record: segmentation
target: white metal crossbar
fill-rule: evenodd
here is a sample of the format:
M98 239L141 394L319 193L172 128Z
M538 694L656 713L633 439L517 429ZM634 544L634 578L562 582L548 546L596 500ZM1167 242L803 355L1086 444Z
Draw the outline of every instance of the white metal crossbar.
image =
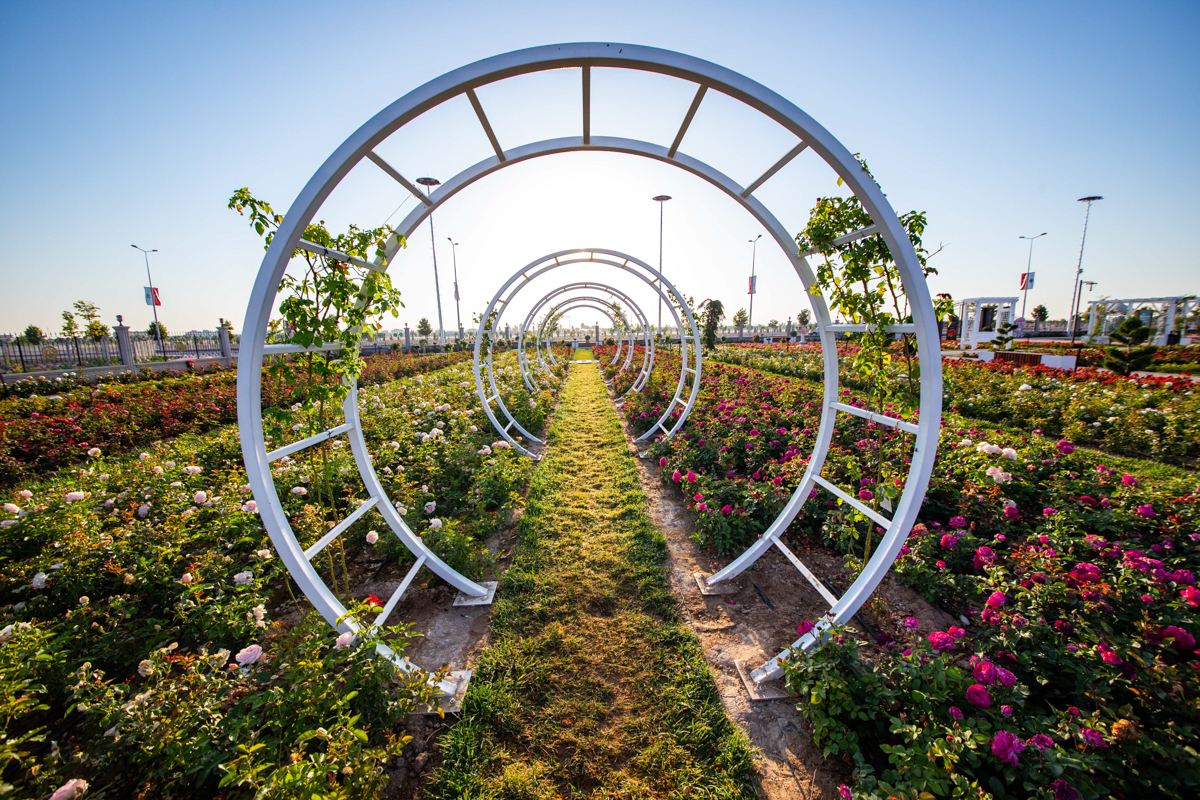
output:
M697 91L673 142L668 152L668 158L674 158L683 139L693 119L708 88L707 85L701 84Z
M342 349L344 346L342 342L328 342L318 347L306 346L295 344L267 344L263 346L263 355L293 354L311 352L328 352Z
M831 607L837 604L839 598L832 594L822 582L782 541L778 534L772 537L773 543L806 578Z
M877 423L916 434L919 430L917 426L901 420L881 415L859 408L841 403L831 403L830 408L860 417Z
M892 522L867 506L860 501L820 476L814 476L814 481L886 529Z
M848 244L879 232L877 225L871 225L850 233L836 239L831 242L831 246L839 246ZM812 248L802 252L801 251L800 256L806 258L821 252L820 248Z
M371 497L361 505L345 519L304 552L306 558L310 561L322 550L332 542L368 511L378 503L379 497Z
M353 429L353 424L345 423L272 451L267 454L267 461L270 462L320 443Z
M473 88L465 90L468 98L496 154L498 160L503 164L506 160L506 156L499 144L496 136L491 125Z
M772 177L781 169L808 147L806 142L801 141L778 161L758 178L749 185L741 194L741 198L747 198L764 183Z
M380 156L373 151L368 151L365 156L382 169L387 174L399 183L425 205L430 207L434 201L420 190Z
M338 261L352 264L376 272L387 272L386 266L374 263L302 239L297 243L297 248L318 255L334 259Z
M398 603L402 596L426 562L426 556L419 557L395 591L394 591L381 612L374 621L373 626L378 627L388 618Z

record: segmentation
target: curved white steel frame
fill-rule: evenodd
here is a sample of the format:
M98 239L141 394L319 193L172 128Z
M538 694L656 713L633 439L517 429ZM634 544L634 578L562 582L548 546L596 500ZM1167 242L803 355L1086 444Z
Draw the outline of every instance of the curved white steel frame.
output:
M636 390L648 375L653 363L652 341L650 336L648 319L638 304L626 294L606 284L593 282L579 282L560 287L545 295L530 309L519 331L518 346L519 360L525 356L524 333L529 330L533 320L545 303L567 292L594 288L602 290L626 303L638 321L644 345L643 361L636 379L627 394ZM617 311L618 318L624 332L617 337L617 349L608 367L615 365L620 358L625 340L629 341L629 350L618 373L628 369L633 360L635 347L634 341L635 331L623 314ZM539 325L535 345L539 366L544 366L540 350L541 344L550 333L543 331L549 316ZM557 363L551 350L545 359L551 363ZM617 327L617 320L610 314L606 314ZM624 396L616 401L619 407Z
M611 367L618 361L625 350L625 341L629 341L630 345L626 360L621 369L626 369L632 357L633 347L633 329L621 313L613 309L604 298L592 295L575 296L563 301L547 311L547 315L562 315L580 308L594 309L609 319L612 327L617 333L615 353L607 366ZM547 328L551 316L546 316L539 325L535 342L535 350L538 356L539 365L558 363L549 347L548 338L554 334ZM544 342L547 346L547 352L543 362L540 348ZM587 301L575 305L573 301Z
M477 392L493 425L511 444L522 452L531 455L507 431L515 426L525 438L537 443L542 441L522 428L504 406L489 370L490 396L484 392L481 370L481 347L488 331L496 331L503 313L518 293L538 277L556 269L574 264L602 265L619 269L642 280L663 299L676 321L681 341L681 356L680 371L675 393L658 420L635 441L642 441L652 438L658 430L668 439L682 427L693 407L698 393L703 360L698 326L690 309L675 286L649 264L625 253L599 248L579 248L560 251L538 258L515 272L497 291L481 316L475 344L475 373ZM666 423L682 400L689 373L695 378L686 405L673 426L668 429ZM491 402L496 402L510 422L508 427L500 426L491 411ZM686 317L691 336L686 334L679 311ZM689 367L689 352L695 365ZM523 336L523 327L518 336Z
M606 306L601 310L610 320L614 329L617 333L617 345L613 357L607 366L612 367L625 355L625 361L622 365L621 370L627 369L632 360L634 330L623 313L615 307L616 300L605 301L601 298L592 298ZM590 284L579 283L568 286L560 287L539 300L526 317L519 329L518 340L518 359L527 382L532 368L528 366L525 350L523 334L529 329L536 314L550 298L568 292L590 287L607 291L603 284ZM626 296L619 296L609 291L612 296L627 302L640 322L643 318L640 309ZM535 350L539 350L539 367L544 367L546 363L554 364L558 363L550 350L544 362L541 358L539 348L535 346ZM539 331L543 330L549 319L548 315L539 326ZM625 352L625 343L627 339L630 343L629 352ZM546 336L552 336L552 332L547 331Z
M639 371L639 375L630 388L617 402L618 407L623 403L623 398L630 393L638 390L648 377L654 361L653 342L650 332L648 319L638 305L628 296L623 297L633 310L638 320L643 340L644 349L642 366ZM521 346L521 354L524 355L523 338L524 332L528 331L538 307L536 305L527 315L520 330L522 336L518 338ZM633 332L630 328L630 350L620 371L628 369L634 354ZM580 287L589 285L606 288L615 292L605 284L593 283L589 284L581 283L571 285ZM555 364L552 349L547 356L551 363ZM616 362L618 356L614 356L610 366ZM539 354L539 367L543 365Z
M337 621L343 607L316 574L294 536L277 495L269 464L283 448L267 453L262 431L260 363L264 355L305 351L300 345L266 345L267 325L280 280L297 248L321 248L301 240L302 233L336 185L366 157L417 197L420 205L404 219L383 260L353 263L385 271L403 240L432 212L464 188L499 169L537 157L583 150L639 155L682 168L723 191L762 224L793 265L812 305L824 352L825 376L822 418L806 473L781 515L748 550L708 581L713 584L738 574L773 545L783 547L778 537L796 516L812 488L821 485L887 528L875 553L846 593L831 600L830 612L792 647L808 648L819 642L831 625L847 621L871 595L894 561L915 519L933 468L941 415L941 365L935 315L921 266L903 227L883 193L843 144L797 106L764 86L729 69L683 54L644 46L610 43L575 43L530 48L483 59L436 78L389 105L348 137L312 176L289 209L263 259L247 309L241 363L238 378L238 416L248 480L276 549L303 591L329 622L346 631L358 627L354 620ZM872 219L872 225L840 239L839 244L874 234L882 237L896 263L915 322L891 327L890 331L914 333L922 366L918 426L839 404L835 333L861 331L862 325L833 325L823 300L809 292L815 282L805 253L797 253L791 236L753 193L804 149L812 149L843 180ZM427 197L373 150L388 136L429 109L464 93L468 97L496 154L468 168ZM914 434L913 456L903 492L890 521L820 476L838 413L855 414ZM590 81L593 68L619 68L649 72L697 83L696 95L670 146L590 134ZM707 91L718 91L763 114L797 136L797 144L760 176L744 187L705 163L678 151L690 124ZM530 72L580 67L582 78L582 135L502 148L475 91L482 86ZM361 434L356 396L352 390L344 406L345 423L313 438L320 441L345 432L371 499L396 535L436 573L469 595L484 596L485 588L454 572L429 552L392 509L375 474ZM785 650L751 674L758 683L780 676ZM783 550L817 587L821 585L792 553Z

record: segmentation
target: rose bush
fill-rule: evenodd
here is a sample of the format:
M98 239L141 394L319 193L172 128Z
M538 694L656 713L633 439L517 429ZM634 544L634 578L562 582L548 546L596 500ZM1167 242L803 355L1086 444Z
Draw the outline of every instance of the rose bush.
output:
M796 661L791 678L801 697L817 697L809 712L820 742L851 759L862 792L884 796L922 790L922 781L947 793L984 790L998 797L1049 794L1057 780L1086 795L1191 797L1200 783L1200 762L1191 744L1200 724L1200 659L1194 641L1200 626L1200 500L1194 476L1162 465L1116 458L1076 448L1070 440L1036 434L1018 436L946 414L938 455L921 514L893 570L937 605L970 622L962 639L945 632L921 632L879 613L880 647L860 655L857 643L822 648ZM697 537L724 553L737 553L771 524L808 465L822 400L819 386L710 361L702 374L701 399L678 437L651 450L664 481L677 487L696 514ZM842 414L821 474L884 511L902 492L912 437ZM852 569L860 565L877 527L824 490L815 490L787 533L841 551ZM623 410L633 424L664 403L663 388L679 367L667 357L655 386L628 400ZM842 403L863 405L851 390L842 390Z
M248 490L235 428L165 440L132 455L89 455L87 465L36 478L6 492L0 519L0 588L10 600L0 611L0 700L7 709L0 749L7 781L36 796L47 796L70 779L86 780L93 791L173 797L217 795L219 783L278 796L319 787L330 797L376 796L384 783L383 765L404 741L390 727L420 698L420 673L396 686L370 654L372 633L343 643L320 617L307 618L264 529ZM445 560L476 577L489 565L483 539L510 517L531 462L496 442L475 394L469 363L359 391L365 440L380 477L408 524ZM302 546L310 546L365 498L349 447L337 439L273 463L276 491ZM390 560L404 570L413 560L378 517L368 513L312 562L324 581L368 620L360 585ZM538 430L554 399L551 383L531 395L507 355L497 378L523 425ZM403 653L405 631L386 633L390 646ZM304 418L284 441L306 435Z

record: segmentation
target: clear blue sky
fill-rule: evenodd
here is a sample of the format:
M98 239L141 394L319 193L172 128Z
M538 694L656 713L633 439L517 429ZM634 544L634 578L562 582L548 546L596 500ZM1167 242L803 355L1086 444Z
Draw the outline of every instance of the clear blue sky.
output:
M159 311L169 329L213 328L221 316L241 327L248 291L263 254L256 238L224 202L241 185L285 210L319 164L364 120L421 83L478 58L533 45L580 40L632 42L682 51L742 72L793 100L868 162L896 209L929 212L928 244L946 243L931 288L959 296L1016 294L1028 247L1017 236L1049 232L1034 248L1037 285L1029 300L1064 316L1079 248L1084 195L1097 194L1084 260L1085 278L1100 282L1092 296L1138 297L1200 292L1200 259L1189 238L1199 216L1200 6L1194 3L601 3L118 3L8 2L0 5L3 179L0 332L18 332L30 323L57 331L61 311L80 298L98 303L109 325L119 312L140 329L151 317L142 299L143 261L129 243L160 250L151 261L165 304ZM612 247L657 260L658 193L667 193L664 268L688 295L722 298L730 312L743 305L755 223L727 198L678 170L630 157L589 154L548 159L510 169L461 195L436 217L446 324L453 328L449 243L456 238L465 324L510 272L548 251L577 246ZM686 84L610 71L596 78L593 132L669 141L691 96ZM563 71L480 92L504 147L578 131L577 76ZM786 150L786 136L730 101L710 94L682 148L747 182ZM406 174L446 178L491 152L461 97L387 142L381 150ZM355 170L322 212L330 224L380 225L406 197L404 191L368 164ZM830 171L800 158L758 193L790 230L800 230L815 196L837 192ZM755 321L793 316L806 302L781 253L760 246ZM427 226L421 227L395 270L407 306L396 326L427 316L436 322Z

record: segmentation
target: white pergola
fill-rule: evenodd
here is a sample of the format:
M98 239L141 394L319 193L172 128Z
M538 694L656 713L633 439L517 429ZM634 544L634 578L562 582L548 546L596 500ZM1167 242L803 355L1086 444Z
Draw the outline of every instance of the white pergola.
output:
M402 243L426 217L479 180L524 161L565 153L600 152L637 156L679 168L709 183L762 226L791 264L799 280L796 291L809 301L824 353L823 411L806 471L782 513L747 550L717 574L699 579L703 591L737 575L773 547L779 549L831 606L812 630L749 673L748 690L782 676L782 664L793 648L808 649L822 642L832 626L848 622L885 577L913 525L932 472L940 428L942 389L939 332L923 270L901 222L878 185L843 144L792 102L741 74L688 55L644 46L597 42L541 46L490 57L441 75L392 103L352 133L316 171L288 210L262 261L247 308L238 377L238 419L246 472L264 523L283 562L314 607L340 632L384 622L421 568L428 568L461 591L460 602L489 602L494 587L467 579L436 556L396 512L377 476L361 430L357 393L352 385L343 407L344 422L322 433L268 450L263 435L260 364L264 356L311 351L300 344L268 344L266 331L281 280L297 249L328 255L370 270L403 272ZM835 334L867 331L863 324L834 324L822 298L810 292L816 284L808 259L817 251L798 252L791 232L754 196L756 191L805 150L822 159L858 199L872 224L835 240L835 246L871 236L881 236L895 262L914 321L890 326L888 332L913 334L922 366L919 417L910 422L841 402ZM341 435L349 441L368 499L317 544L324 548L368 513L379 514L388 528L413 554L417 561L374 622L347 617L345 607L312 566L313 552L300 546L279 498L270 464L283 456ZM415 196L417 203L387 245L386 258L367 261L331 251L302 239L302 234L347 173L367 160ZM469 101L495 154L458 173L427 196L375 150L385 139L429 110L462 95ZM836 597L782 542L783 533L818 486L886 530L874 554L845 593ZM696 92L671 141L659 143L593 134L591 114L591 80L608 69L637 70L690 83ZM793 141L768 169L744 185L685 152L683 145L689 127L708 92L721 93L770 119L791 134ZM821 475L835 426L851 414L914 436L903 493L888 517ZM577 69L580 77L580 134L514 145L497 137L476 89L532 72ZM460 692L467 676L456 672L438 686L445 695ZM379 652L405 670L413 666L383 645Z
M1177 320L1185 319L1198 302L1197 298L1188 296L1171 297L1093 300L1088 302L1089 318L1087 340L1092 341L1097 338L1107 341L1107 334L1128 316L1140 316L1146 313L1151 315L1149 325L1154 331L1152 343L1161 346L1166 346L1169 334L1180 332L1182 344L1184 331L1177 326ZM1098 306L1104 308L1106 317L1103 331L1095 332Z
M973 348L992 340L996 334L995 329L1001 325L1015 320L1015 311L1018 297L978 297L960 300L962 311L960 322L960 346ZM981 331L982 312L985 307L994 307L996 311L991 331Z

